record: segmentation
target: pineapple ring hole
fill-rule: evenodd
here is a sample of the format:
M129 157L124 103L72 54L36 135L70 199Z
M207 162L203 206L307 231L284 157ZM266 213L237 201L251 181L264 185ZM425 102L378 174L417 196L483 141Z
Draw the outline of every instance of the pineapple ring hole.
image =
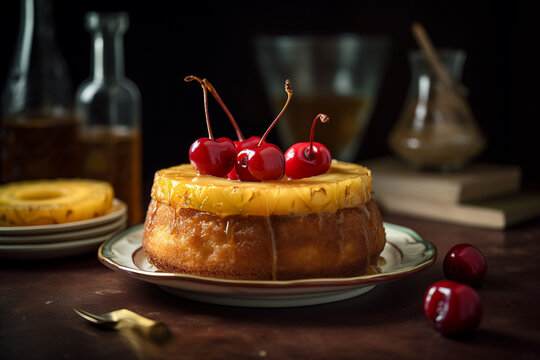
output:
M60 189L46 189L40 188L42 189L27 189L20 191L16 193L15 197L20 200L26 200L30 201L43 200L55 199L56 198L62 197L66 194Z

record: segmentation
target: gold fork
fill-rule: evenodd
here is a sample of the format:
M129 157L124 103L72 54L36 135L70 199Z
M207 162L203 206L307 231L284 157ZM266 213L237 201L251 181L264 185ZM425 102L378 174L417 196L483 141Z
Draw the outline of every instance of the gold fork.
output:
M89 312L78 308L73 308L74 311L80 316L96 326L107 329L121 330L128 329L134 330L141 335L155 341L160 341L165 340L170 336L170 332L164 323L149 319L127 309L121 309L98 315Z

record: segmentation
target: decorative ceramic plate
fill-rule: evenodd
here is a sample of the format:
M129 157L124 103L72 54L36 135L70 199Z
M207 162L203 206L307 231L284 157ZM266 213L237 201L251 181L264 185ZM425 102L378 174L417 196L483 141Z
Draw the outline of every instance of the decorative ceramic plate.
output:
M82 229L78 229L71 231L65 231L58 233L32 234L26 235L0 235L0 245L19 245L34 244L57 243L67 241L81 240L99 236L109 234L118 230L124 229L127 221L127 215L125 215L109 223L105 223L94 227Z
M56 242L52 243L15 245L0 245L0 259L52 259L79 255L96 251L103 242L109 239L122 230L126 226L122 226L116 230L107 234L81 240Z
M112 207L108 213L102 216L90 219L66 223L47 225L25 226L0 226L0 236L4 237L9 236L45 234L57 233L89 228L94 227L114 221L125 215L127 212L127 205L123 202L117 199L114 199Z
M108 267L131 277L161 286L166 291L185 298L215 304L254 307L286 307L312 305L332 302L347 299L366 293L380 283L398 279L422 271L434 263L437 253L435 246L410 229L393 224L385 223L387 243L381 255L381 273L347 278L332 278L277 281L233 280L161 272L149 263L145 252L142 248L142 225L128 229L102 244L98 251L98 258Z

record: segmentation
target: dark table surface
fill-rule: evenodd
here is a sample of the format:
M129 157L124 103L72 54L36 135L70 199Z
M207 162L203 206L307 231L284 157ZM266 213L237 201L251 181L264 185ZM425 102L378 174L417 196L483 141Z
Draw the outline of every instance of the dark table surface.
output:
M94 254L65 259L42 261L3 261L0 270L0 359L143 359L164 358L193 359L238 359L251 358L286 359L290 358L323 359L500 359L537 359L540 353L540 221L531 222L502 232L465 227L403 217L385 215L385 221L409 227L437 246L439 255L435 264L423 272L388 283L380 284L366 294L350 299L328 304L290 308L243 308L200 303L171 295L155 285L125 276L102 265ZM453 244L468 242L481 249L488 257L489 269L483 285L478 289L484 308L484 317L479 329L471 336L460 338L445 337L433 330L424 317L422 307L424 293L432 283L443 279L442 262L444 255ZM163 321L171 331L171 337L166 342L152 342L133 333L99 329L87 323L71 309L76 306L98 314L121 308L128 308L144 316Z

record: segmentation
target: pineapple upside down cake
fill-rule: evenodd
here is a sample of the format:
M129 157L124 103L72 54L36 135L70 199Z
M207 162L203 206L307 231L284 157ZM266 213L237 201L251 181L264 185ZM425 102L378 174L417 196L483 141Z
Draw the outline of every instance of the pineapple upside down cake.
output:
M158 171L155 176L150 204L144 228L144 247L151 261L157 268L166 271L222 278L264 280L354 276L364 274L370 265L376 265L377 259L385 244L385 236L381 215L371 196L371 176L369 170L358 165L339 162L333 162L328 173L303 179L259 182L243 182L197 174L189 163Z
M250 280L284 280L314 278L331 278L357 276L376 270L376 264L386 242L386 238L381 215L372 197L371 171L363 166L332 160L329 151L323 144L312 141L316 121L326 122L329 118L322 113L316 116L311 129L310 141L293 145L283 154L278 147L265 141L268 132L281 116L292 95L289 80L284 83L288 98L284 108L261 138L253 136L245 139L212 85L206 80L191 76L186 81L197 80L203 88L205 107L209 91L225 110L237 132L238 141L221 138L214 140L206 111L209 137L196 140L189 150L190 163L156 171L143 231L143 246L150 262L163 271L216 278Z

